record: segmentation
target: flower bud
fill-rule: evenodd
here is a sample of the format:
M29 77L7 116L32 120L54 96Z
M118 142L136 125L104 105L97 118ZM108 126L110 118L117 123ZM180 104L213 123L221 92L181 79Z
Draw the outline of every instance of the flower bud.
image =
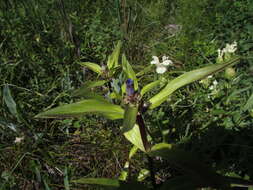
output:
M225 70L225 78L230 79L232 79L236 74L235 69L231 67L227 68Z

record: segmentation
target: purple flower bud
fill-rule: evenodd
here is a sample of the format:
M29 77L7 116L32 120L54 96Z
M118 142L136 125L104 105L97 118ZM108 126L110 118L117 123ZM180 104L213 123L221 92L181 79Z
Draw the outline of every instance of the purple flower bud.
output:
M126 92L127 96L133 96L134 94L134 83L132 79L127 79L126 84Z

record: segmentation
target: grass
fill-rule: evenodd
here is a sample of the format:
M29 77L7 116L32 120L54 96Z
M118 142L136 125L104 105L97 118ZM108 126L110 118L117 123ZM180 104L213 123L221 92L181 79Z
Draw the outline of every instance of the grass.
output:
M168 79L177 76L179 72L215 62L218 48L224 47L226 43L237 41L239 45L238 54L246 57L236 69L236 76L231 79L224 78L223 73L216 76L219 92L214 96L208 98L209 89L196 83L171 96L169 103L147 115L146 121L154 137L155 141L161 142L160 133L162 128L169 131L168 141L179 144L187 149L195 151L211 165L216 165L220 172L226 174L234 173L241 176L252 178L252 145L251 140L252 106L244 107L252 94L252 42L253 38L251 30L253 26L251 20L253 5L250 1L242 0L231 3L206 0L202 2L184 0L167 2L162 0L156 2L145 0L140 1L128 0L125 5L118 1L75 1L49 0L45 1L35 0L8 0L0 2L0 84L1 88L0 95L0 189L68 189L68 181L82 177L118 177L128 156L129 144L120 136L119 123L108 122L101 117L87 116L80 119L51 120L40 120L33 118L36 114L60 104L74 102L71 93L85 81L95 78L93 74L82 69L76 62L80 60L104 64L116 41L121 39L124 44L124 50L135 69L147 68L152 56L169 55L176 64L173 71L167 74ZM134 175L138 175L138 171L144 167L142 154L138 154L132 168ZM161 180L178 172L166 165L169 169L160 173ZM173 35L167 31L169 24L177 24L182 29ZM153 73L149 72L143 82L154 80ZM13 143L17 137L25 137L21 143ZM71 186L71 190L80 187ZM4 93L7 88L10 94ZM8 101L13 102L8 106Z

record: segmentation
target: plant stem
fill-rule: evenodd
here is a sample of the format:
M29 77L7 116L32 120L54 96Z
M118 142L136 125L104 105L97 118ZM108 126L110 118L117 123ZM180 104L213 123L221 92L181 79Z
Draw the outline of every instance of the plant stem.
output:
M141 113L138 113L137 118L137 123L139 126L140 131L143 144L144 144L145 150L149 150L150 149L150 145L147 139L147 136L146 127ZM148 163L148 167L150 172L151 180L153 188L153 190L157 189L156 188L155 174L153 164L153 160L150 156L146 154L147 155Z
M157 189L156 188L156 184L155 175L153 164L153 159L148 155L147 154L148 161L148 165L150 173L151 180L153 188L153 190Z

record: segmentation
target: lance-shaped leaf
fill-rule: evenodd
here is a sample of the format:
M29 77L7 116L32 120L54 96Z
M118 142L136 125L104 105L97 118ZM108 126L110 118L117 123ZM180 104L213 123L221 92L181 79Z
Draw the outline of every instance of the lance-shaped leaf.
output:
M83 184L98 185L110 187L120 187L120 181L116 179L104 178L82 178L77 180L73 180L70 182L76 183Z
M87 99L79 102L65 105L43 112L37 115L36 118L60 118L75 117L79 117L86 114L97 114L105 116L106 118L114 120L115 119L122 119L124 114L124 111L120 106L112 104L104 100L91 99Z
M81 64L79 65L86 67L95 72L99 74L102 74L103 71L101 66L95 63L89 62L82 62L77 64Z
M12 115L18 118L18 114L16 104L12 96L8 85L5 85L3 89L3 99Z
M128 104L125 109L124 114L123 129L122 128L123 133L124 133L132 129L134 126L135 125L138 111L138 107L134 105Z
M152 82L148 84L143 87L140 93L142 97L145 93L146 93L150 91L154 88L158 86L161 81L159 80Z
M124 135L129 142L130 140L130 142L141 150L145 152L146 152L146 148L144 147L146 147L145 143L147 142L143 142L141 133L139 125L135 124L133 128L124 133Z
M202 79L210 75L220 71L227 67L232 65L236 62L239 61L239 57L231 61L223 64L217 64L209 66L199 69L188 72L187 72L171 81L165 86L165 88L149 100L149 101L151 104L150 109L152 109L158 106L167 100L168 96L170 95L179 88L186 85L198 80Z
M134 86L135 90L138 90L138 84L135 72L134 71L130 64L127 60L125 55L123 53L122 58L122 63L123 71L127 77L128 78L133 80L134 82Z
M120 51L122 44L120 40L117 44L117 45L111 55L108 57L107 66L109 70L114 69L118 66L118 62Z
M147 190L147 189L143 184L136 182L131 182L127 183L116 179L102 178L83 178L76 180L72 180L71 182L75 183L84 184L97 185L109 188L115 190L126 190L130 189Z
M73 96L87 97L88 96L89 98L89 93L91 93L91 89L97 87L103 86L107 81L105 80L100 80L98 81L88 81L83 84L82 87L74 91L72 95Z

